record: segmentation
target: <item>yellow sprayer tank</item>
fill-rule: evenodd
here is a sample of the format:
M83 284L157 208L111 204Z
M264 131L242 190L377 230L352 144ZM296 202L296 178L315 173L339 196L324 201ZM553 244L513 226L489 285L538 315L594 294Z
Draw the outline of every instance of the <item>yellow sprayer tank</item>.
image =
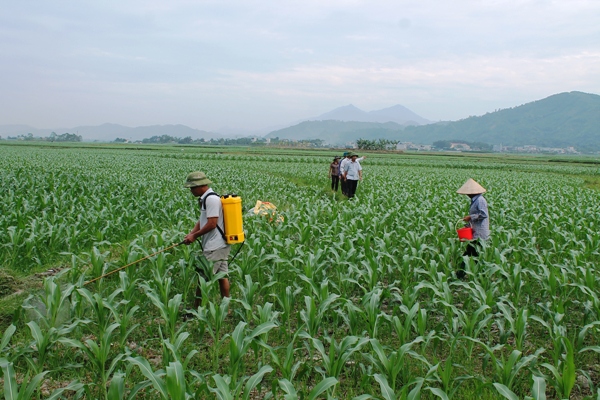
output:
M234 194L228 194L221 196L221 200L223 208L226 242L229 244L242 243L245 239L243 228L242 211L242 198Z

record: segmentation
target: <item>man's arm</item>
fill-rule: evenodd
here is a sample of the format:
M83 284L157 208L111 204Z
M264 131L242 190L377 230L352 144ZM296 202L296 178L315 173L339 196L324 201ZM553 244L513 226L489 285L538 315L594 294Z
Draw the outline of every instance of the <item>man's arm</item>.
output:
M360 170L358 171L359 175L359 180L363 181L362 180L362 170Z
M199 226L199 222L195 225L194 229L184 238L184 243L189 245L195 241L199 237L211 231L216 228L218 221L218 217L211 217L207 219L207 223L200 228Z

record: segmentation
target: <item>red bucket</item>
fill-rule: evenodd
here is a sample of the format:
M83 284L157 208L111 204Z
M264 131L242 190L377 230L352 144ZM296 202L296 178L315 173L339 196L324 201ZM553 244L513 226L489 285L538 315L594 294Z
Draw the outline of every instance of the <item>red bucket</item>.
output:
M457 233L460 241L469 241L473 239L473 229L470 227L464 227L456 230ZM462 222L463 222L462 219L458 221L457 226Z
M462 241L469 241L473 239L473 229L470 227L465 227L463 228L457 229L456 231L461 242Z

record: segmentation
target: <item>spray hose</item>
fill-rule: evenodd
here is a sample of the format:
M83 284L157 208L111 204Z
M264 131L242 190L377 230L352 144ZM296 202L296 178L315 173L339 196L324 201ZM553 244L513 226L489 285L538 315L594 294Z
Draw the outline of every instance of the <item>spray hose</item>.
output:
M93 279L88 281L84 283L84 286L103 278L113 274L128 267L154 256L170 249L178 246L185 243L184 242L183 240L182 242L176 243L172 245L154 253L144 257L140 259L110 272Z

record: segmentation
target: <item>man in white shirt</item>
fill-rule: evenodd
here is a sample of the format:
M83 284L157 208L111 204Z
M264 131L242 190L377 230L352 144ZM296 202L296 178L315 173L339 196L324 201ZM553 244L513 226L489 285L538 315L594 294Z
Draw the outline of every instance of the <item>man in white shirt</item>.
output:
M346 179L344 177L344 169L347 164L351 162L352 162L351 157L352 152L345 152L341 161L339 169L341 185L342 190L342 194L348 196L347 183ZM358 158L355 160L360 166L360 161L364 160L367 157L365 156Z
M189 174L185 183L184 187L190 188L191 193L198 199L201 210L201 215L199 220L185 238L184 243L188 245L194 242L197 238L202 237L202 246L203 254L213 265L213 275L221 272L228 273L228 259L230 251L230 246L225 242L224 227L224 221L222 204L220 198L208 185L212 183L203 172L196 171ZM228 278L223 278L218 280L222 297L229 297L229 291L230 287ZM196 296L194 307L197 308L200 304L200 287L198 286L196 292Z
M350 152L351 161L344 164L344 180L346 183L346 189L348 198L353 198L355 194L357 187L358 181L362 179L362 168L359 162L357 161L358 155Z

